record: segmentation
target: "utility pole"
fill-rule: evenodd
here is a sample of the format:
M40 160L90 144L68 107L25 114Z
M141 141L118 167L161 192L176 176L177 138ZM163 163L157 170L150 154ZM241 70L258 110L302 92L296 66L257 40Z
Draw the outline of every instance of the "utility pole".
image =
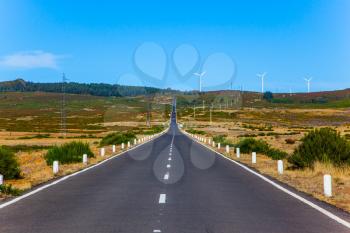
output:
M195 111L195 105L193 106L194 116L194 121L196 116Z
M210 126L212 123L212 106L210 109Z
M66 95L65 84L68 79L66 77L64 73L63 72L62 78L62 82L61 91L62 95L61 106L61 133L64 138L66 137L66 108L65 110L66 104Z

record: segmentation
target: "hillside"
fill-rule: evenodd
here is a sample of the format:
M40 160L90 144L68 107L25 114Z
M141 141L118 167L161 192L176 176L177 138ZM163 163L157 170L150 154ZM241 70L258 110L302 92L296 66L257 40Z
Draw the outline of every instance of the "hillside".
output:
M149 94L156 94L154 93L163 94L176 93L176 91L169 89L162 89L151 87L128 86L120 85L115 84L115 85L99 83L90 83L90 84L71 82L67 82L64 86L66 93L75 94L87 94L97 96L115 96L119 97L124 96L135 96ZM37 91L44 92L62 93L62 83L40 83L28 82L22 79L19 79L11 81L0 82L0 92L35 92Z

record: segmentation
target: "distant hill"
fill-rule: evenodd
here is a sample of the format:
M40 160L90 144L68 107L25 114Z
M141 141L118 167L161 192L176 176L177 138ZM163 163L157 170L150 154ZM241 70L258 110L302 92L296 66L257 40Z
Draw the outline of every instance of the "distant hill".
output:
M172 93L176 93L177 91L169 89L162 89L150 87L129 86L121 85L115 85L99 83L86 84L73 82L69 82L64 85L66 93L75 94L87 94L97 96L134 96L159 93L159 94ZM40 83L28 82L22 79L15 79L17 80L10 81L0 82L0 92L35 92L39 91L44 92L62 93L62 83Z

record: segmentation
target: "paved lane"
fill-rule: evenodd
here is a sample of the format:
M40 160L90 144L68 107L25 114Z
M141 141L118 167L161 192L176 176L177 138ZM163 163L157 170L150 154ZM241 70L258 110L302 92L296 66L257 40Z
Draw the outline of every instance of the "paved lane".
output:
M182 134L176 126L175 108L171 117L171 126L167 133L153 140L103 164L48 188L0 210L0 232L16 233L21 232L31 233L64 232L85 233L96 232L148 233L153 232L176 233L200 233L273 232L318 232L350 232L350 230L305 204L275 188L242 168L223 158ZM333 209L333 212L347 218L347 214Z

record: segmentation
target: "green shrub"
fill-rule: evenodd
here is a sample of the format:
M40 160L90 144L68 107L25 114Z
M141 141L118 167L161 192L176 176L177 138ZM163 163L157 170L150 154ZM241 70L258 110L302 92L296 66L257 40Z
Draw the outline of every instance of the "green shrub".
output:
M234 144L226 138L228 136L226 135L218 135L213 137L213 141L216 143L220 143L223 146L229 145L230 146L234 146Z
M160 125L155 125L150 128L151 129L145 130L142 132L141 133L146 135L150 135L159 133L163 131L164 130L164 126Z
M58 161L63 164L78 162L82 161L83 154L87 154L88 157L94 157L94 155L90 149L89 144L87 143L73 141L73 142L63 144L62 146L54 146L53 148L49 149L47 153L45 154L45 158L48 165L52 165L53 161L57 160Z
M17 161L13 152L2 147L0 147L0 174L2 174L3 175L5 179L11 179L20 178L20 170L19 165Z
M311 131L301 139L302 143L297 147L292 155L288 160L292 165L293 167L298 168L312 167L316 161L323 162L331 163L337 166L341 166L343 165L350 164L350 146L345 137L342 137L339 133L334 130L330 128L322 128L320 129L316 129Z
M20 137L17 139L37 139L50 138L50 134L36 134L38 135L30 136L26 136Z
M269 149L266 153L266 155L274 160L280 160L286 158L288 155L288 153L284 151L274 148L269 148Z
M194 134L206 135L205 134L207 133L205 131L192 129L185 130L189 133Z
M136 139L136 135L132 132L126 132L124 133L118 132L114 133L109 134L102 139L100 143L100 146L113 145L124 143L127 143L129 140L130 142L135 139Z
M261 140L257 140L253 138L248 138L250 137L240 140L235 146L235 147L239 147L241 152L244 153L249 153L254 152L261 153L265 153L268 151L269 147L269 146L265 141Z
M20 190L12 187L12 185L8 185L2 184L4 185L0 185L0 193L6 194L7 195L18 196L23 192Z
M288 155L287 153L278 149L272 148L271 148L269 144L262 140L257 140L253 138L245 138L238 142L235 146L235 147L239 147L241 152L244 153L248 153L255 152L267 155L269 157L275 160L283 159L287 157Z
M20 151L24 152L31 151L36 151L40 150L49 149L53 147L51 146L33 145L29 145L19 144L17 145L10 146L6 145L2 146L3 148L15 153L19 152Z

